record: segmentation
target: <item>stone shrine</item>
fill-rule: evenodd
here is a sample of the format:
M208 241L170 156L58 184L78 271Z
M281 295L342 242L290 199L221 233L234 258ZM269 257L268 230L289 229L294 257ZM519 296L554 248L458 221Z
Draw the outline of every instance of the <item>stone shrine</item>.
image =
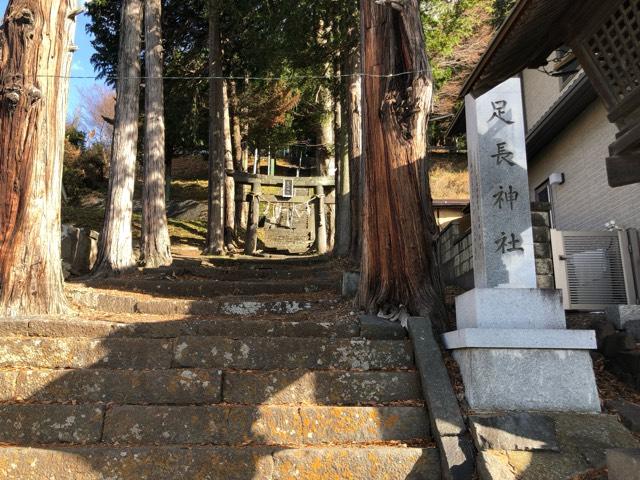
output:
M520 80L514 77L478 98L468 95L466 101L468 144L471 185L471 203L475 288L456 299L457 330L444 335L445 346L451 350L461 369L469 404L473 410L539 410L600 412L600 404L589 350L596 348L595 332L567 330L560 290L537 290L528 179L523 106Z

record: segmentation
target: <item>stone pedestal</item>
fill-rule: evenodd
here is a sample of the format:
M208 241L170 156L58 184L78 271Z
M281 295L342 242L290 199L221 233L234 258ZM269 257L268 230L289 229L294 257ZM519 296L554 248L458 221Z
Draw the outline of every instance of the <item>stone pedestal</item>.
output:
M600 406L591 359L588 350L596 348L595 332L566 330L566 319L560 291L536 289L535 255L533 242L521 87L519 79L510 79L479 98L466 97L468 147L471 182L471 202L475 289L456 299L457 324L458 330L444 335L445 346L451 350L460 367L470 408L478 411L515 410L534 410L600 412Z

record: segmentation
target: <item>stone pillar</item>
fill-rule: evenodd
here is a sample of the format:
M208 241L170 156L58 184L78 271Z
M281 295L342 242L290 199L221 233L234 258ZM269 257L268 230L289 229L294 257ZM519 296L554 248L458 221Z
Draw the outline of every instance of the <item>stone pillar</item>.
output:
M236 183L236 220L235 224L236 228L236 236L240 230L247 230L249 213L249 203L248 199L250 194L248 185Z
M315 186L315 194L317 198L316 219L316 245L317 253L322 255L327 253L327 224L325 202L324 186Z
M597 348L593 331L567 331L560 290L537 290L527 166L524 119L520 79L510 79L479 98L466 97L468 147L471 182L471 201L475 288L456 299L457 330L444 335L445 344L453 353L460 366L470 407L475 410L516 410L601 411L589 350Z
M245 245L245 255L252 255L256 252L257 248L259 217L259 197L261 193L261 184L258 182L254 182L251 186L249 215L249 223L247 229Z

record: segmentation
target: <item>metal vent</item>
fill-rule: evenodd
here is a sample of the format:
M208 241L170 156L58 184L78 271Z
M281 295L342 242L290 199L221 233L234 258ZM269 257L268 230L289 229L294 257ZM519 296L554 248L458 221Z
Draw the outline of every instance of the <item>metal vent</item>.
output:
M626 240L626 232L561 232L555 231L552 236L552 244L554 251L554 263L556 270L557 287L563 290L565 308L569 310L600 310L609 305L624 305L635 302L635 298L630 299L629 291L633 286L630 265L629 252L621 247L623 235Z
M640 0L625 0L598 30L587 41L588 46L595 58L597 66L608 81L611 89L619 103L640 87L640 30L639 26L640 10Z

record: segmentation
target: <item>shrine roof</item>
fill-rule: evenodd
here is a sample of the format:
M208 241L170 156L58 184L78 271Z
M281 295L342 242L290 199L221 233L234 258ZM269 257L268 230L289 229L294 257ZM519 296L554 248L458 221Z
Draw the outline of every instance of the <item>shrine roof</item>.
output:
M496 34L476 67L464 85L461 92L462 97L470 93L476 96L480 95L524 70L528 68L537 68L547 63L547 59L552 52L565 44L569 35L569 15L575 6L575 0L518 0L510 14Z

